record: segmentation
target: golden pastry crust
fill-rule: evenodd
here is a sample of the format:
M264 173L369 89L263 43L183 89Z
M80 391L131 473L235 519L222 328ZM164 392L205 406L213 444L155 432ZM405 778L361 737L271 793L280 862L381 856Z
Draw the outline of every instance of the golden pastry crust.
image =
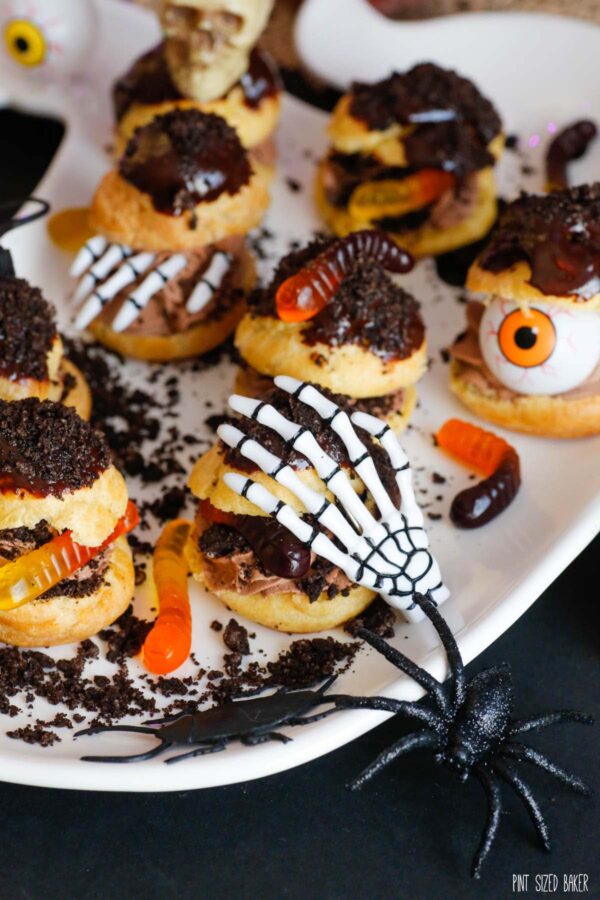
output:
M473 292L505 298L523 305L541 301L549 303L555 303L565 307L571 307L589 310L600 309L600 292L584 302L573 295L549 295L545 294L530 283L531 269L527 262L522 261L499 273L482 269L476 260L469 269L466 284L467 289Z
M450 388L466 407L479 416L508 429L549 438L576 438L600 434L600 395L566 399L559 396L523 395L510 399L501 397L491 388L485 391L464 379L465 365L455 359L451 364Z
M242 88L235 85L224 98L202 103L189 99L172 100L151 104L133 103L118 124L116 153L119 157L126 147L135 130L149 123L157 116L162 115L175 109L197 109L205 113L215 113L227 121L237 132L242 144L246 149L251 150L267 140L276 129L281 111L281 95L264 97L256 107L250 107L245 103Z
M417 389L413 386L409 386L402 389L403 393L403 400L401 408L393 410L386 415L385 420L395 433L400 434L407 426L416 406L417 398ZM255 371L247 367L239 367L236 376L234 387L234 392L244 396L255 397L272 387L271 379L264 377L264 383L258 383L263 381L263 376L258 375Z
M185 251L217 242L234 235L243 235L260 223L269 203L268 178L261 170L261 165L254 162L252 166L253 172L249 182L234 195L224 192L214 200L198 204L194 209L176 217L155 211L151 198L121 177L117 170L112 170L105 175L94 196L90 213L90 225L111 241L134 247L138 250L157 251ZM189 227L195 217L196 227Z
M145 335L114 331L110 326L98 319L94 320L89 327L89 331L104 345L128 357L150 361L159 362L186 358L201 355L220 345L235 329L246 309L244 296L225 315L218 319L203 321L185 331L167 335ZM237 281L246 295L255 284L256 274L254 259L246 247L238 257L240 271Z
M86 421L90 418L92 406L92 395L88 384L83 374L78 367L67 358L63 358L61 364L61 368L63 375L70 375L75 379L75 383L62 400L62 403L66 406L74 408L80 417Z
M112 623L125 611L132 599L134 591L134 570L130 548L125 537L120 537L111 549L109 565L102 584L97 591L88 597L78 598L59 596L46 600L40 599L10 611L0 611L0 641L20 647L41 647L59 645L86 639Z
M475 206L463 220L448 228L438 229L427 223L412 231L406 231L399 235L389 234L400 245L417 258L445 253L479 239L489 232L497 216L496 185L492 167L476 172L476 180L478 191ZM344 236L353 231L371 227L371 222L351 215L347 207L336 207L328 200L324 188L325 160L319 164L315 184L315 201L319 212L328 227L338 236Z
M305 594L286 592L265 594L261 593L242 595L230 590L210 591L230 609L254 622L276 630L288 633L311 633L329 630L359 615L374 599L375 594L364 587L353 586L347 596L339 595L332 599L328 598L326 593L322 593L317 600L311 602ZM199 531L194 530L186 549L186 556L194 579L206 587L203 571L203 560L198 548Z
M100 474L91 486L65 493L62 497L51 495L41 497L22 490L18 492L4 491L0 497L0 529L23 527L34 528L42 519L59 532L70 530L75 541L86 546L97 547L108 538L125 512L128 500L127 487L122 476L113 465Z
M60 336L56 335L52 341L52 345L46 356L46 370L49 376L42 380L30 377L13 379L0 375L0 399L10 402L36 396L39 400L58 400L62 389L60 370L63 358L63 345Z
M284 374L321 385L335 392L355 398L361 398L381 396L413 384L425 373L427 362L426 341L407 358L386 360L357 345L349 344L333 347L321 342L310 346L302 340L301 333L307 326L303 323L287 323L275 318L247 314L239 324L235 337L235 345L246 362L260 373L271 377Z

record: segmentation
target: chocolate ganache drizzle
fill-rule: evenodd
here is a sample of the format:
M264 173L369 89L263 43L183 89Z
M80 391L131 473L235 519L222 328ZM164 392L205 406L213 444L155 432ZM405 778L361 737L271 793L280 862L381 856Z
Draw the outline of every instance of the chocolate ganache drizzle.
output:
M506 208L492 234L489 244L478 260L480 268L499 274L519 262L527 262L531 269L530 283L546 295L572 295L582 302L600 292L600 182L539 196L523 194Z
M147 125L136 130L128 145L119 167L121 176L141 191L151 196L154 207L159 212L177 216L201 203L214 200L224 192L234 195L251 179L251 165L235 131L219 116L203 113L195 109L177 110L156 118Z
M355 83L352 87L349 111L354 117L363 121L371 130L385 130L395 124L413 127L403 139L408 166L439 168L452 173L459 179L494 163L494 159L487 146L501 130L501 121L493 105L482 95L471 81L432 63L424 63L416 66L404 74L394 73L388 78L375 84Z

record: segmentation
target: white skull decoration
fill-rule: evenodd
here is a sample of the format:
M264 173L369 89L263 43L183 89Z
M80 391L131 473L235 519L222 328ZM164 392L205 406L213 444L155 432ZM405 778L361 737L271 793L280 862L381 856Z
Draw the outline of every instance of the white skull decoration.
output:
M166 37L166 55L171 75L182 94L203 103L223 96L247 69L250 52L266 24L275 0L160 0L160 18Z
M0 0L0 60L5 71L24 74L43 73L44 78L54 79L72 75L82 67L90 51L96 31L96 12L93 0Z

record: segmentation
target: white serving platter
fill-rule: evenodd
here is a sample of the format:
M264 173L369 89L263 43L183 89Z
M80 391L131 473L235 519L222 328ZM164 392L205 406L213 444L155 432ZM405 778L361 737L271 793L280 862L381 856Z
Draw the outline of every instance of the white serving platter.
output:
M445 514L429 526L432 545L454 597L443 608L467 662L483 651L521 615L600 530L600 438L568 442L550 441L506 434L521 454L524 486L510 510L478 532L460 532L451 525L447 516L450 500L468 481L468 473L434 449L430 435L452 414L471 418L450 395L440 352L463 327L464 308L456 291L440 283L430 262L422 262L405 282L421 301L428 328L432 365L420 388L420 405L403 442L412 460L421 499L429 510ZM499 168L500 194L510 198L522 187L541 189L543 152L552 132L584 114L600 121L600 98L595 90L600 72L600 29L550 16L464 16L403 27L375 18L361 0L308 0L299 30L301 49L316 70L327 54L333 68L326 73L342 84L354 76L370 77L426 59L455 65L497 100L508 131L520 135L523 154L507 153ZM171 791L216 786L258 778L305 763L340 746L378 724L385 716L370 712L343 713L304 728L288 730L294 742L247 748L234 743L224 752L166 767L159 759L125 766L83 763L82 753L137 753L144 738L107 736L73 741L71 732L61 731L62 742L47 750L7 738L5 732L37 719L51 719L58 709L36 700L30 716L0 719L0 778L17 783L74 789L124 791ZM110 164L105 148L111 137L108 86L138 53L155 41L158 29L152 16L117 0L100 0L98 48L86 71L86 83L68 88L50 85L36 91L3 81L3 100L29 108L62 115L68 126L66 138L37 191L59 208L87 204L100 175ZM306 240L320 225L311 201L313 162L326 147L326 116L287 96L279 136L279 167L266 224L274 236L263 243L270 257L262 263L263 275L294 240ZM18 272L43 288L56 305L66 331L70 320L68 257L49 243L44 222L15 232L5 242L13 250ZM178 366L183 397L179 418L182 430L213 440L204 418L223 409L234 378L233 366L226 362L200 373ZM417 687L372 651L362 650L335 689L359 695L382 693L407 700L420 696ZM222 638L207 627L214 618L226 623L230 613L217 601L193 587L194 652L206 669L222 665ZM430 624L397 624L395 644L439 678L445 674L445 660ZM260 662L275 658L294 638L251 625ZM345 8L335 41L319 44L328 10ZM591 180L598 171L598 147L576 166L577 180ZM141 364L126 363L122 375L133 385L146 386L149 369ZM132 479L129 488L136 499L151 499L155 494ZM143 613L151 599L147 585L136 599L136 610ZM129 671L135 679L144 671L137 660L130 660ZM431 482L434 471L449 478L441 488ZM304 186L300 193L290 189L290 177ZM102 673L108 664L99 662L88 671ZM54 656L71 656L73 648L60 648ZM181 462L189 468L189 447ZM341 630L332 633L340 640L348 639ZM363 15L370 17L365 33Z

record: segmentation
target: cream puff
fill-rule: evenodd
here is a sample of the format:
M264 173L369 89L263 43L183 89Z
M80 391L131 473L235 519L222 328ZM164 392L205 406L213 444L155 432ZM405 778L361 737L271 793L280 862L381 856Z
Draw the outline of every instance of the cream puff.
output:
M216 8L202 0L171 0L160 4L159 12L164 38L160 44L139 58L114 87L113 98L120 149L124 147L137 128L148 123L156 116L177 108L193 108L218 114L237 130L242 143L256 160L272 169L276 153L273 135L279 120L282 88L276 66L267 53L257 48L256 44L272 10L274 0L230 0Z
M488 243L469 271L466 288L482 296L482 301L469 304L467 329L452 346L451 389L471 411L503 427L547 437L578 437L600 433L600 184L580 186L542 196L523 194L505 209Z
M198 460L189 478L189 487L199 500L194 531L187 550L189 566L195 579L231 609L257 623L285 632L318 632L334 627L358 615L374 598L374 592L350 582L341 570L313 553L284 527L248 500L232 491L222 479L229 471L249 475L304 517L306 512L296 497L278 482L266 475L238 450L220 442ZM352 468L343 442L314 410L291 394L278 389L272 389L261 397L285 417L314 434L321 448L343 467L357 493L364 494L365 487ZM245 433L292 467L303 482L330 500L334 498L308 461L272 430L254 420L244 419ZM393 502L400 502L393 469L386 454L377 442L361 432L382 481ZM343 398L320 388L321 392L346 410L350 409Z
M38 288L31 286L26 280L12 276L0 276L0 400L12 401L32 397L57 401L74 408L82 419L89 418L91 407L91 394L83 374L64 354L63 344L55 322L55 311Z
M318 167L316 182L316 203L327 225L338 235L369 227L381 227L415 256L438 255L476 241L488 232L496 217L496 189L493 170L504 144L499 115L490 101L484 97L469 79L427 62L374 84L355 83L336 105L329 127L331 148Z
M125 482L111 462L110 452L104 438L62 404L30 398L11 402L0 401L0 593L0 641L21 646L47 646L85 639L115 620L125 610L133 597L134 575L131 554L125 535L132 525ZM57 550L46 571L53 575L54 565L67 566L67 577L54 584L56 578L33 580L31 555L45 546L49 553L60 536L73 551ZM16 562L23 562L25 576L13 583ZM47 583L50 589L39 592Z
M319 385L345 397L353 407L386 418L396 432L405 427L416 403L416 383L426 370L427 356L425 329L417 301L390 277L383 262L366 253L348 256L347 272L322 308L305 321L289 321L278 305L282 287L296 277L310 276L318 262L363 238L377 238L400 253L396 245L379 232L368 232L338 241L319 240L282 258L269 285L252 293L249 298L249 309L236 330L235 343L243 362L236 385L238 393L255 396L267 387L269 378L285 374Z
M78 328L88 328L101 342L125 355L148 360L163 361L202 354L217 346L233 331L244 310L246 294L254 284L255 266L243 236L260 222L269 202L268 187L259 165L250 161L234 130L221 117L190 109L166 113L134 133L118 166L103 178L92 201L90 220L96 234L78 254L71 273L79 279L74 300L83 304L75 320Z

